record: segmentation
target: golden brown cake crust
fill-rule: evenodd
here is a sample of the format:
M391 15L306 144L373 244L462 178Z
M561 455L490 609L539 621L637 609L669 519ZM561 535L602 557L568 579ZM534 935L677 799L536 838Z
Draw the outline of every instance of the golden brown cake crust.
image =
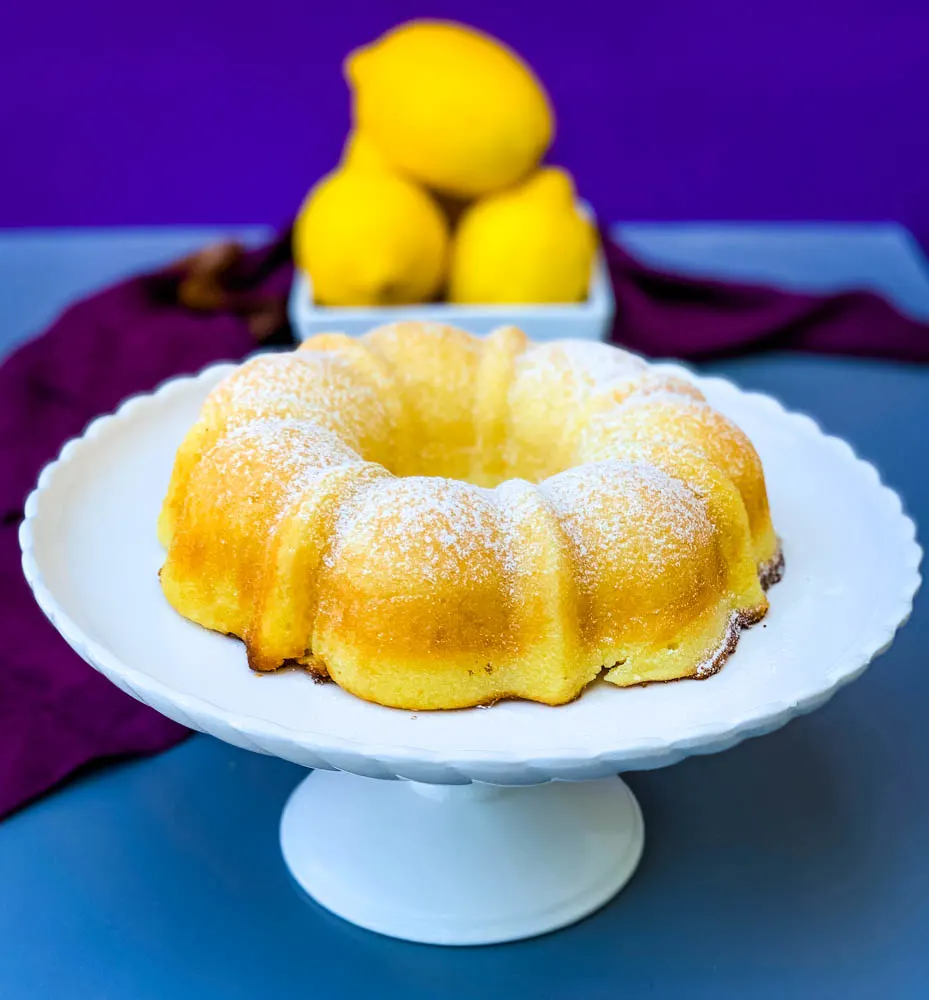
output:
M743 631L761 622L766 615L767 606L753 610L733 612L729 622L723 640L707 661L697 666L693 675L654 681L644 681L632 686L645 687L655 684L673 683L679 680L705 680L717 674L736 650ZM322 684L332 680L324 662L318 657L310 656L300 660L289 661L277 669L297 667L309 674L315 683ZM785 561L780 545L776 556L759 570L759 580L766 591L783 579ZM489 707L506 700L521 700L519 695L504 693L474 707ZM576 700L584 693L582 688L572 700ZM570 702L559 702L548 706L557 707ZM601 674L611 669L605 665L601 669ZM492 666L488 672L492 674Z
M179 452L158 529L168 554L160 579L169 603L195 623L244 639L251 668L264 672L295 662L318 680L331 679L361 699L410 710L462 708L515 697L553 705L571 702L598 676L619 687L714 674L735 648L740 631L765 615L765 592L783 573L783 560L771 522L761 462L746 435L705 401L696 384L663 373L620 349L578 341L533 344L512 326L483 339L437 324L399 323L354 339L338 334L321 334L291 354L259 357L240 367L211 393Z
M762 586L766 591L782 580L785 569L785 560L782 548L779 544L775 557L770 560L762 564L759 569L759 578Z

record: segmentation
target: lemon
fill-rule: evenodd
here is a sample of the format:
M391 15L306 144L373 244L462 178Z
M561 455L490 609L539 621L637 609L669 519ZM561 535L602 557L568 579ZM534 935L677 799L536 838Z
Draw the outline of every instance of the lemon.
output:
M315 302L333 306L359 306L405 304L431 300L438 292L445 278L449 239L447 221L428 193L408 180L385 171L340 168L321 180L309 193L296 219L293 236L295 264L308 274L312 282Z
M346 60L345 71L353 90L355 125L398 170L439 191L459 197L472 197L486 194L518 181L536 166L551 143L554 127L552 110L540 82L518 56L496 40L473 29L452 22L412 21L393 29L368 46L352 52Z
M536 172L522 184L474 203L461 218L452 248L449 284L449 300L461 303L552 303L577 301L586 298L596 247L594 225L577 210L573 184L569 175L558 168L545 168Z

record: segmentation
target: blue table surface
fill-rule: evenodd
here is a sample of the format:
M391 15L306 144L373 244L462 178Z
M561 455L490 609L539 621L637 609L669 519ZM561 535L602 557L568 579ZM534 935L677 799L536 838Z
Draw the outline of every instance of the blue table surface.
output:
M722 754L627 777L646 813L647 843L643 863L630 885L604 910L572 928L536 940L480 949L443 949L396 942L352 927L311 904L291 885L278 849L277 826L284 799L303 773L298 767L196 736L163 755L98 768L0 823L0 997L225 998L266 996L448 998L527 996L542 998L690 997L927 997L929 991L929 592L918 595L912 620L873 668L819 712ZM775 354L711 366L746 386L776 394L790 407L806 411L876 464L919 521L929 521L929 368ZM127 267L118 232L95 237L96 249L72 234L49 239L47 259L54 260L63 288L46 288L46 299L58 302L68 289L115 278ZM191 240L181 232L132 258L139 267ZM0 290L0 318L17 296ZM7 324L6 340L22 337L20 333Z

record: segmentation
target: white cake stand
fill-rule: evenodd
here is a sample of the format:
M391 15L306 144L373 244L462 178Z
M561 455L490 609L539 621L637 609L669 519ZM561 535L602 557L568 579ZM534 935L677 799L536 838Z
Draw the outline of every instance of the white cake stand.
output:
M366 704L333 685L317 686L302 672L253 675L238 641L201 630L175 614L163 599L156 575L164 556L155 538L155 521L178 445L209 390L232 366L216 366L193 378L179 378L97 420L45 470L28 501L21 536L25 573L44 612L76 651L121 688L169 717L241 747L285 758L316 770L296 788L285 808L280 831L284 858L295 880L315 899L344 918L381 933L417 941L456 945L498 942L539 934L575 921L608 901L632 875L643 848L643 821L636 801L616 773L668 765L690 754L715 752L772 730L822 704L888 646L912 607L921 553L899 499L847 445L822 433L810 418L788 413L774 400L711 377L697 380L712 402L742 425L756 444L765 464L775 523L784 540L786 577L771 593L772 609L764 624L745 634L730 662L712 679L626 690L596 685L574 704L554 709L522 702L448 713L409 713Z

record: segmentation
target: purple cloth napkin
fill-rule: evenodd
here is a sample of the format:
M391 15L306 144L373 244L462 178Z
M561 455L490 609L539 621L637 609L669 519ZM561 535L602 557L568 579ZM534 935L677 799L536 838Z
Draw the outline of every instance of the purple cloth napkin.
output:
M929 326L905 317L879 296L862 290L827 296L783 292L769 287L685 277L651 269L636 260L602 233L616 304L613 341L652 357L676 357L694 360L770 349L793 350L918 362L929 361Z
M285 242L246 256L229 268L224 281L233 291L218 302L219 291L210 280L210 260L184 284L180 271L140 277L108 289L68 309L46 333L22 347L0 367L0 503L3 515L0 539L0 636L0 817L41 793L83 765L98 759L163 750L185 736L185 729L127 696L80 659L43 617L22 576L17 535L24 500L43 466L55 456L66 439L78 435L95 415L114 409L125 396L150 389L173 375L196 371L219 359L239 359L257 347L249 325L266 323L261 333L272 334L275 303L279 310L292 274ZM220 308L200 312L180 304L182 297Z
M288 342L284 306L292 271L286 235L267 248L243 255L230 248L214 248L171 270L130 280L73 306L41 337L20 348L0 369L0 484L3 518L0 548L0 633L5 638L0 658L0 817L90 762L121 755L156 752L183 738L185 730L122 693L75 655L39 612L21 574L17 536L23 502L43 466L97 414L113 409L126 395L149 389L175 374L193 372L216 360L242 358L260 341ZM903 317L882 300L865 292L825 297L781 293L772 289L683 278L645 268L614 245L606 244L617 305L614 340L649 355L695 358L773 347L929 361L929 328Z

